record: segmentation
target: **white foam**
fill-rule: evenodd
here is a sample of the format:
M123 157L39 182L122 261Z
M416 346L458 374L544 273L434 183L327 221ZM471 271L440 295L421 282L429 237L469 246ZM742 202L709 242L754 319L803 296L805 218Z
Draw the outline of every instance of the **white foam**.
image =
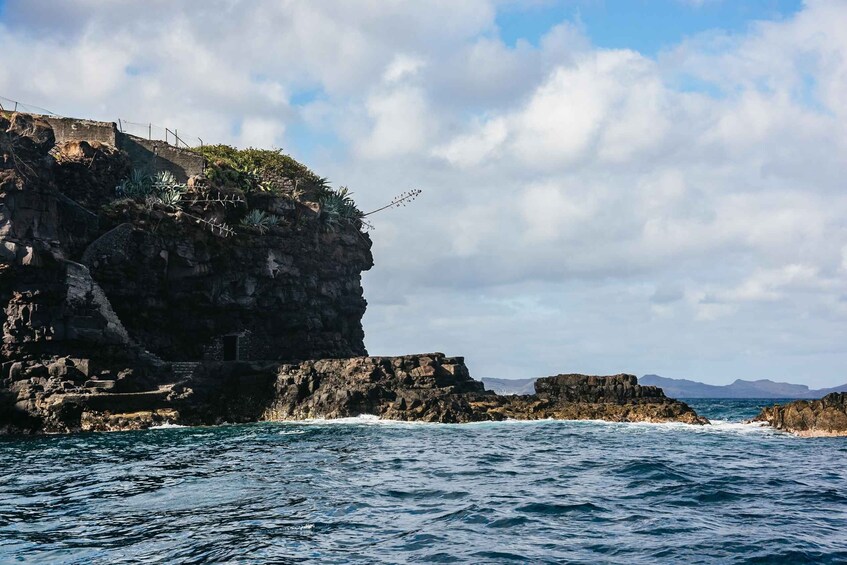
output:
M191 426L182 425L170 423L168 422L154 426L150 426L152 427L148 428L152 430L165 429L187 428Z
M497 421L481 421L458 424L447 424L435 422L411 421L384 419L372 414L365 414L353 417L333 418L314 418L298 420L274 421L275 424L287 426L381 426L396 427L429 426L450 427L507 426L560 425L581 427L586 426L598 426L618 428L621 432L653 429L659 431L681 431L697 433L738 434L774 434L778 432L763 422L746 422L722 420L712 420L710 424L701 425L678 422L622 422L602 420L560 420L552 418L530 420L512 419ZM295 429L278 432L282 435L304 433Z

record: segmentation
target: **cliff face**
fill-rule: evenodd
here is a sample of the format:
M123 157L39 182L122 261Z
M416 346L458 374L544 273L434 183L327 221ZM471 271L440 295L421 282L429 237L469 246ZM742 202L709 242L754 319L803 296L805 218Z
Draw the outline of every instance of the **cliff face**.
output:
M172 218L164 218L156 231L136 229L131 216L96 240L87 249L81 259L109 297L117 313L132 335L151 351L169 360L220 359L223 336L231 335L238 338L238 358L278 360L366 355L361 320L366 308L359 275L372 264L367 235L356 232L324 233L317 230L279 230L259 236L240 234L224 239L200 228L173 234Z
M118 199L115 188L135 166L125 153L100 142L73 141L57 146L49 123L28 114L0 115L0 364L1 402L16 404L22 418L42 411L39 398L52 391L89 391L86 381L122 382L121 386L134 391L173 381L169 361L241 359L292 360L365 354L361 321L366 306L360 282L361 272L372 266L369 238L352 225L342 224L329 231L321 222L319 204L299 201L288 195L228 193L210 186L189 188L178 208L149 198ZM270 229L214 229L226 223L235 224L250 210L274 215L276 222ZM15 410L0 407L0 417Z
M832 393L819 400L804 400L796 401L783 405L775 405L764 409L754 420L766 422L774 428L802 436L847 436L847 393Z
M58 148L58 161L48 154L55 144L49 124L27 115L15 114L10 119L0 118L2 157L0 172L0 256L3 270L2 295L5 314L3 352L10 360L31 353L77 354L90 343L136 344L166 360L216 359L222 356L226 336L236 340L236 356L243 359L302 359L365 354L361 321L366 306L360 282L361 272L372 266L369 237L348 224L331 231L321 228L315 206L268 194L250 194L227 205L219 194L187 196L203 203L188 203L180 210L130 200L116 201L115 187L131 168L126 154L98 142L70 142ZM245 228L223 238L203 221L223 222L244 215L247 208L274 215L281 222L264 234ZM82 309L88 321L68 321L69 316ZM85 296L72 298L77 290Z

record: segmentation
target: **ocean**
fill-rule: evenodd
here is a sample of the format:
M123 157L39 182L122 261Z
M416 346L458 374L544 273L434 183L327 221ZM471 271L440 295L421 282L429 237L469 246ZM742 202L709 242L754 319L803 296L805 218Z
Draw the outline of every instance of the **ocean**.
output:
M688 402L716 425L699 427L677 424L626 424L585 421L504 422L457 425L392 423L365 417L346 420L255 424L0 440L0 562L67 563L303 563L846 563L847 559L847 438L801 439L742 421L773 401L695 400Z

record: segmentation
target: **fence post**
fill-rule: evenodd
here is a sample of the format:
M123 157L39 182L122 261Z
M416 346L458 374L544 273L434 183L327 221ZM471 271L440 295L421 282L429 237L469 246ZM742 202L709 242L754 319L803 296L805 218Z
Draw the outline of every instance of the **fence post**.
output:
M15 102L14 111L17 112L18 106L18 102Z
M179 144L178 130L175 129L174 131L175 141L174 145L178 148Z
M152 140L152 123L149 123L148 126L148 140Z
M123 132L122 127L121 119L119 117L118 121L119 131Z

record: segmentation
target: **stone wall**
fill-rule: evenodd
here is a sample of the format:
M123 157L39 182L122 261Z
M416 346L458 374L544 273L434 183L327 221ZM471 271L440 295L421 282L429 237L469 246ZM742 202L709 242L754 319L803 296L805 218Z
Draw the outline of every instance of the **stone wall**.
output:
M72 141L83 141L104 143L124 151L129 155L133 167L153 173L164 170L170 171L181 182L185 182L190 176L200 174L204 171L205 161L203 157L192 151L174 146L162 140L149 140L119 131L116 123L52 116L37 116L50 124L53 129L57 147Z
M134 168L142 169L152 173L164 170L169 171L181 182L185 182L191 176L200 174L204 171L205 162L204 158L195 152L185 149L176 147L160 140L149 140L127 134L120 133L118 137L118 148L127 153Z
M253 351L250 331L245 330L241 332L218 336L212 339L210 344L204 347L202 356L205 361L227 361L246 360L258 358ZM226 339L236 338L235 359L226 359Z
M117 147L119 132L114 122L105 122L72 118L49 116L38 116L48 122L53 129L57 145L70 141L95 141Z

